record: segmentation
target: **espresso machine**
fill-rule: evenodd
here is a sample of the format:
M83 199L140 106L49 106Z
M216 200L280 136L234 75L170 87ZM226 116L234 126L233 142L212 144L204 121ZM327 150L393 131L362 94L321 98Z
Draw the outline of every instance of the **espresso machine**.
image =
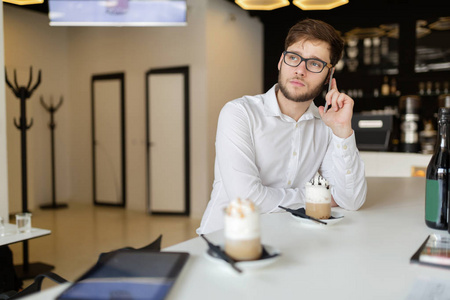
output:
M420 96L416 95L407 95L400 97L399 103L400 123L400 151L405 152L419 152L420 148L419 133L421 130L420 116L421 100Z
M396 130L397 121L394 114L384 114L366 113L354 113L352 119L352 125L355 135L357 146L359 150L374 151L394 151L396 146L395 142L398 138L398 134Z

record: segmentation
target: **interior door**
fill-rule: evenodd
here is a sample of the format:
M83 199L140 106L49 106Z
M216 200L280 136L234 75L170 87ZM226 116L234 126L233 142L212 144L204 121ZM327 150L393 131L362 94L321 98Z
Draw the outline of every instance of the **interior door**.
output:
M148 146L147 157L147 181L148 209L151 214L170 214L189 215L190 211L189 146L189 72L188 67L176 67L178 68L151 69L146 74L147 96L147 142Z
M92 112L92 138L93 160L93 196L94 204L101 205L124 206L126 205L125 150L124 86L124 73L115 73L117 74L94 75L91 82Z

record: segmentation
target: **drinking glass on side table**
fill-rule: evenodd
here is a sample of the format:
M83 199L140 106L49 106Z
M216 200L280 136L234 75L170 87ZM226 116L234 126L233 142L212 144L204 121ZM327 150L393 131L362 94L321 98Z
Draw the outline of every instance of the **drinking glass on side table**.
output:
M5 225L4 220L1 216L0 218L0 237L5 236Z
M15 215L16 217L16 221L17 229L19 233L26 233L31 232L31 213L19 213Z

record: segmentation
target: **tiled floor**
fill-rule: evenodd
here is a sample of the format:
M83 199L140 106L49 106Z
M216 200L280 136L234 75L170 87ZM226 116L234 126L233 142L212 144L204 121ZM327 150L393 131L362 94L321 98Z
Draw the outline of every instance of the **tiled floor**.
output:
M50 235L29 241L29 263L40 262L55 266L54 272L70 281L75 280L96 262L100 253L128 246L138 248L148 244L162 234L162 249L197 236L195 230L200 225L200 220L179 216L153 216L142 212L130 211L120 208L88 205L73 203L68 208L53 210L33 210L32 227L44 228L53 231ZM14 264L22 264L22 243L10 245L14 258ZM25 288L32 281L26 280L24 284ZM44 288L52 285L44 282Z

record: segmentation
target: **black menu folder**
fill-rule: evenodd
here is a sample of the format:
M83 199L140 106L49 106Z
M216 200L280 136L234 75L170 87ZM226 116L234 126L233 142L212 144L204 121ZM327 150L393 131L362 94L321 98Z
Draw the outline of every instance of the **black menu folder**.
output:
M148 300L161 300L165 298L188 259L190 253L178 252L120 251L113 254L103 261L98 263L89 270L67 289L56 298L59 300L82 300L86 299L93 300L107 299Z
M447 235L434 234L430 234L419 248L414 254L411 258L411 263L417 263L432 266L446 268L450 268L450 236L446 234Z

